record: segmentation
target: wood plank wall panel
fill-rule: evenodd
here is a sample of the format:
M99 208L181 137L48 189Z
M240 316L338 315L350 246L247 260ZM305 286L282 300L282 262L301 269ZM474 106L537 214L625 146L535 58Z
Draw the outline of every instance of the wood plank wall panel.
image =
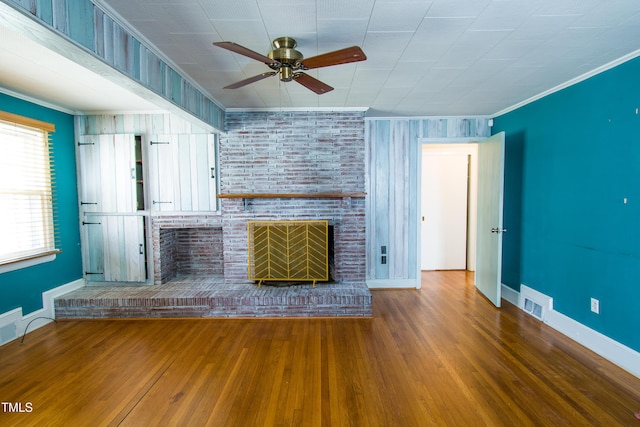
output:
M95 37L96 35L94 22L95 18L94 10L94 6L90 1L67 0L62 2L54 1L54 5L62 4L66 6L63 12L66 14L67 28L67 34L74 41L91 50L95 49ZM61 20L56 22L65 22Z
M163 134L207 134L211 132L177 116L169 113L163 113L161 114L127 114L105 115L92 115L76 116L78 127L78 134L83 135L118 134L126 133L142 135Z
M416 279L419 266L417 247L419 243L419 187L421 139L426 138L437 139L439 143L446 139L457 140L467 138L484 138L490 136L490 129L487 118L430 118L426 119L366 119L366 190L369 195L367 209L367 280L393 280ZM387 247L387 264L382 264L381 246Z
M172 68L126 29L116 22L101 9L89 0L10 0L9 4L17 10L38 19L42 24L84 48L94 56L103 60L109 65L201 120L217 129L222 129L224 118L224 111L211 99L206 96L185 78Z
M45 23L52 27L54 20L53 4L51 0L9 0L9 3L14 3L14 6L18 6L23 9L27 12L41 20Z
M365 190L369 194L370 210L366 213L371 222L367 228L369 234L374 235L373 239L368 239L369 247L367 253L368 261L367 265L372 269L374 278L388 278L388 264L381 264L381 246L388 246L389 238L389 201L390 193L388 175L389 143L389 123L381 122L372 127L373 122L367 122L369 126L369 137L367 141L371 157L366 163L370 170L369 176L372 188Z

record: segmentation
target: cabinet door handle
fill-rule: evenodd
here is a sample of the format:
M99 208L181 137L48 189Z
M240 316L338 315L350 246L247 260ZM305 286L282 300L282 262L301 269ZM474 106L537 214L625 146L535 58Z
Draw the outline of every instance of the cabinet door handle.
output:
M144 254L143 250L144 244L140 243L142 244L139 244L139 254L142 255Z
M131 179L135 180L136 179L136 175L135 171L136 172L135 168L131 168Z
M211 178L214 179L215 179L215 167L211 167L210 170L211 168Z

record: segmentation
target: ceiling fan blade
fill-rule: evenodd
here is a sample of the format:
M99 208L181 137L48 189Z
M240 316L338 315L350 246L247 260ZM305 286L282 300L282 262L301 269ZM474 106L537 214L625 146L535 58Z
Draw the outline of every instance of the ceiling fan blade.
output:
M268 72L264 73L248 78L227 86L223 88L225 89L236 89L261 80L275 75L278 73L274 71L275 72Z
M294 80L312 91L319 95L326 93L333 90L334 88L302 72L294 73Z
M311 69L348 63L366 60L366 56L360 47L355 46L335 51L304 59L300 62L304 69Z
M214 42L213 45L220 47L253 59L257 60L266 64L270 66L273 65L280 65L279 61L275 60L233 42L224 41L222 42Z

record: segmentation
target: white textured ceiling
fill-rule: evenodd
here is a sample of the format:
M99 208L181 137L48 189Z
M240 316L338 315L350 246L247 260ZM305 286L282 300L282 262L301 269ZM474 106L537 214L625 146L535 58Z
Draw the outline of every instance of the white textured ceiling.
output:
M640 54L640 0L428 0L424 1L360 0L95 0L126 26L150 44L200 88L225 108L267 108L368 107L372 116L493 115L619 59ZM217 41L232 41L266 55L272 39L289 35L298 41L298 49L307 57L354 45L361 46L368 57L367 61L307 71L313 76L334 87L334 91L318 96L295 82L281 83L275 76L236 90L224 90L224 86L269 70L265 64L211 45Z

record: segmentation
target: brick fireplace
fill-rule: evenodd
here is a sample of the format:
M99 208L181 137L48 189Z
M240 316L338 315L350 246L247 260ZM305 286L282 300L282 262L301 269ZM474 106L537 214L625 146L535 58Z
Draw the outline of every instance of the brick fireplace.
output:
M225 244L224 276L226 281L233 282L247 280L247 221L252 220L327 220L331 231L332 257L330 264L330 274L333 281L349 284L365 283L365 263L364 202L364 198L308 199L298 198L235 200L223 200L223 214L224 218L223 237Z
M332 231L333 253L332 280L347 284L364 284L366 268L364 170L364 135L363 112L334 113L310 112L265 113L227 113L226 125L227 133L221 138L219 154L221 174L221 212L217 215L161 215L153 218L154 282L160 284L182 274L207 274L223 277L226 283L244 283L248 282L247 265L247 223L251 220L327 220ZM210 253L210 260L200 255Z
M218 212L182 214L165 213L150 217L153 258L153 283L160 286L103 288L87 287L56 300L56 315L60 317L268 317L291 316L372 316L372 298L366 284L366 256L364 112L226 112L225 133L220 136L218 155L220 192ZM248 224L249 220L328 220L333 248L330 268L331 282L317 284L314 289L309 282L287 287L257 286L248 279Z
M349 284L365 284L366 256L364 177L365 146L364 141L364 112L250 112L228 113L225 122L227 132L220 141L221 185L221 208L225 249L224 264L225 282L247 280L247 222L251 220L328 220L333 232L334 265L332 275L334 281ZM235 194L238 198L226 198Z

